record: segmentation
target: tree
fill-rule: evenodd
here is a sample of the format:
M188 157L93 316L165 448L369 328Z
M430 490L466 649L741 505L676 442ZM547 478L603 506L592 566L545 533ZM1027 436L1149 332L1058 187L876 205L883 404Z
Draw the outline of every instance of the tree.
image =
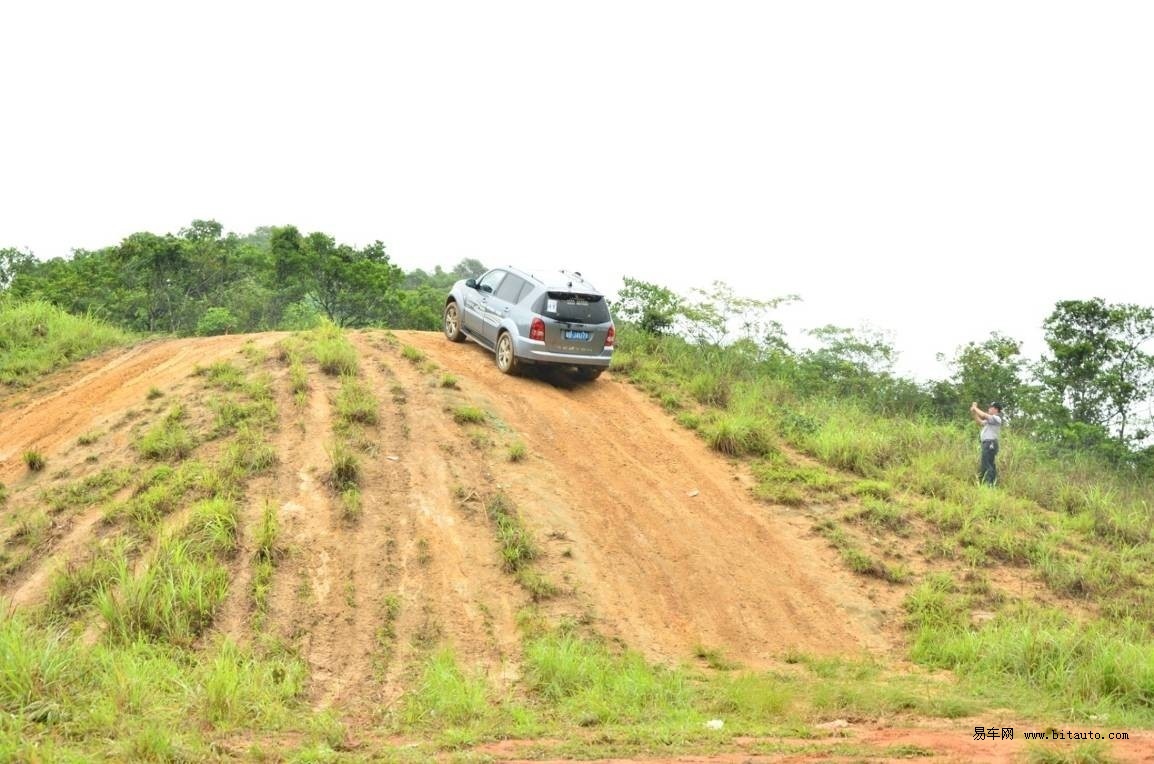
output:
M619 319L636 325L645 333L651 335L659 335L667 333L673 326L678 316L682 315L684 300L670 289L629 277L624 277L624 286L620 291L613 307L616 315Z
M20 272L29 268L36 262L31 252L23 251L13 248L1 248L0 253L0 291L7 289L13 279Z
M981 343L971 342L959 348L948 364L954 373L949 380L937 386L934 395L939 413L948 418L955 417L972 402L977 401L984 406L995 400L1002 402L1009 412L1027 413L1026 402L1034 400L1027 379L1029 369L1027 360L1022 354L1020 342L996 332Z
M196 333L201 336L210 336L233 333L237 331L238 324L237 320L227 308L219 307L212 307L207 310L197 322Z
M917 406L911 400L910 385L892 376L892 368L897 356L896 351L884 333L866 328L855 330L830 324L805 331L819 344L816 348L804 351L797 356L794 374L796 384L811 393L821 392L839 397L853 397L879 411L908 410Z
M790 352L783 325L769 314L779 307L801 300L796 294L766 299L751 298L740 296L726 283L715 280L709 290L697 289L692 291L699 298L682 306L683 330L695 343L719 346L732 337L749 339L765 350L777 353Z
M397 292L403 278L401 270L389 261L383 243L378 241L359 250L347 245L337 245L333 237L320 233L312 233L305 240L302 247L310 276L307 280L308 294L321 308L330 319L339 326L362 326L373 323L384 323L394 307L397 299Z
M849 371L854 375L878 375L891 371L897 354L894 348L882 333L864 329L856 332L849 328L827 325L805 332L819 342L819 348L804 354L809 358L832 371L838 369Z
M1154 337L1154 309L1133 304L1107 304L1100 299L1060 301L1042 325L1050 352L1039 363L1039 374L1050 404L1065 413L1071 423L1106 428L1122 445L1133 446L1145 440L1150 433L1144 427L1150 424L1138 414L1140 404L1147 404L1154 393L1154 357L1144 349Z
M486 272L488 268L475 258L464 258L451 270L452 281L474 277L478 278Z

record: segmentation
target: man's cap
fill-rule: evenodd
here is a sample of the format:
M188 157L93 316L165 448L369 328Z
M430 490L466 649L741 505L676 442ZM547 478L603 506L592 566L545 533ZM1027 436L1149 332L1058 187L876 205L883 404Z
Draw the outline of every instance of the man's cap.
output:
M994 401L996 402L991 402L989 405L994 408L995 408L1000 411L1004 410L1003 409L1003 405L999 402Z

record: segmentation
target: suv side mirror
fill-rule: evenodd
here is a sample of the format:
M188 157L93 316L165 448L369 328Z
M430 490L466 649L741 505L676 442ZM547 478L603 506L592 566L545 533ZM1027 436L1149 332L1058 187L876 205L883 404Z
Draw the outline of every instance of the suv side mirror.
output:
M470 288L477 289L477 282L475 278L470 278L466 280L465 285Z

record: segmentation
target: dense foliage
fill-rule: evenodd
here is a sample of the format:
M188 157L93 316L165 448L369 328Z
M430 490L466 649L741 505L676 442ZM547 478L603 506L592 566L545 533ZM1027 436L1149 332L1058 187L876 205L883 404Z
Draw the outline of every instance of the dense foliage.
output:
M93 251L76 250L72 257L39 261L29 252L0 248L0 287L10 298L45 301L74 314L89 314L130 331L204 335L277 329L299 329L314 326L324 317L343 327L382 326L421 329L438 329L445 290L457 279L478 274L485 269L477 260L465 259L448 273L438 267L432 274L419 270L406 274L391 261L381 241L360 248L340 243L325 233L303 234L293 226L262 228L246 236L225 232L218 222L197 220L176 234L135 233L116 245Z

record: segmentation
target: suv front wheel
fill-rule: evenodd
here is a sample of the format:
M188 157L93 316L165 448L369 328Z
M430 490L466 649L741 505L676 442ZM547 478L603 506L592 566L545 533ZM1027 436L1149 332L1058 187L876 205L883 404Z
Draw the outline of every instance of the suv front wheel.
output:
M465 338L461 329L461 323L459 310L456 301L450 301L446 305L443 316L443 328L445 336L451 341L456 342L462 342Z
M495 354L496 367L504 374L515 374L519 371L520 363L516 357L514 351L514 344L511 335L507 332L502 332L497 339Z

